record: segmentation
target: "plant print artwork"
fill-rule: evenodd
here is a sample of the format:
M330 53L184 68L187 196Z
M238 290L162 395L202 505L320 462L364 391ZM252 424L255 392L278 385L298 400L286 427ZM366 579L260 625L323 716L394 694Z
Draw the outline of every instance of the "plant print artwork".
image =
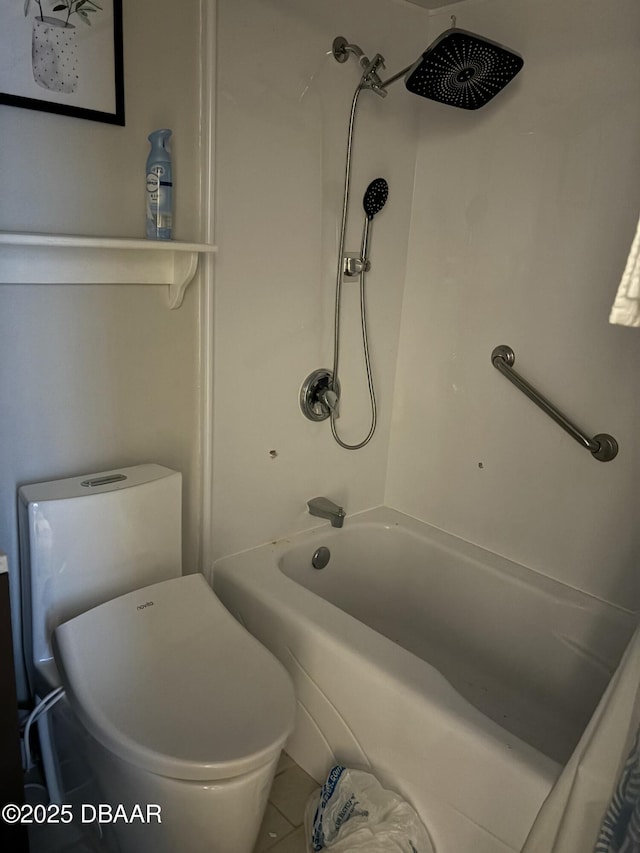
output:
M28 16L30 11L34 10L32 37L32 67L34 80L39 86L54 92L74 93L77 88L80 74L76 21L90 27L93 14L102 12L102 7L93 0L49 0L51 14L45 14L42 0L24 0L24 15Z
M125 124L122 7L122 0L0 0L0 104L120 125Z

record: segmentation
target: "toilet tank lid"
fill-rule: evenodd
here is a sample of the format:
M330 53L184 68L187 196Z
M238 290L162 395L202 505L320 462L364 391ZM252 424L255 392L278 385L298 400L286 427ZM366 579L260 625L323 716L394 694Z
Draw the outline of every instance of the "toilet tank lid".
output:
M166 477L178 475L176 471L154 463L147 463L85 475L24 485L19 488L19 494L23 503L27 504L58 500L65 500L119 490L145 484Z
M283 666L229 614L201 575L189 575L155 584L102 604L59 626L54 633L54 655L71 705L85 727L104 746L125 761L149 771L170 778L206 781L235 777L266 764L280 750L293 727L295 702L291 681Z

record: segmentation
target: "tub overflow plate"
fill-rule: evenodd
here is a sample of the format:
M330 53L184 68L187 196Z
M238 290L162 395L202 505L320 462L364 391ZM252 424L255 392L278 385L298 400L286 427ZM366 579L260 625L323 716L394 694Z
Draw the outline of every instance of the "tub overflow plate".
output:
M312 557L311 564L314 569L324 569L327 565L330 559L330 550L324 546L320 546L315 552Z

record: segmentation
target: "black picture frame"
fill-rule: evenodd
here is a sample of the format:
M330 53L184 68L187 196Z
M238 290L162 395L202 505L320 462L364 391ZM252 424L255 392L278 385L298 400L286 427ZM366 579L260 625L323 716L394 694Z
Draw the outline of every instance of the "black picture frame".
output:
M76 27L52 25L66 13L54 12L58 18L33 14L27 15L26 11L59 9L64 5L76 8L80 0L27 0L2 0L0 7L0 55L4 55L4 60L0 59L0 104L124 126L125 119L122 0L99 0L95 3L85 0L74 14L77 19L88 6L94 8L90 20L95 21L102 15L106 17L101 28L86 22L89 12L84 12L85 20ZM78 94L77 88L70 92L74 77L81 80L81 68L82 50L78 53L77 41L93 39L90 68L92 78L98 79L100 56L107 60L103 64L107 71L107 80L101 80L93 93L89 84ZM52 32L49 38L64 36L72 29L77 30L75 56L70 49L62 60L54 57L53 48L47 44L38 48L36 42L36 26ZM19 26L18 17L34 20L32 39L28 45L24 45L24 27ZM50 75L53 64L61 70L61 82L39 82L35 75ZM35 71L38 54L44 57L45 71ZM27 54L31 60L32 79L27 80ZM66 90L49 90L46 85L66 86ZM92 104L92 94L96 102ZM85 50L88 57L88 45Z

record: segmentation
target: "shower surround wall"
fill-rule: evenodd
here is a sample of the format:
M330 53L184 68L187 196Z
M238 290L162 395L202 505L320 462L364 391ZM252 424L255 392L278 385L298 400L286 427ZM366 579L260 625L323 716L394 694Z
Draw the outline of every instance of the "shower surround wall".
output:
M426 103L422 110L385 497L385 503L561 581L629 609L640 609L640 527L638 523L640 335L637 330L608 325L608 314L626 260L640 206L640 102L640 7L636 0L606 3L596 0L489 0L455 6L459 25L516 48L526 59L522 74L482 112L469 114ZM598 463L491 366L490 351L503 342L515 349L516 369L590 434L609 431L620 443L619 457L608 463ZM430 17L434 33L448 26L450 9Z
M362 198L369 181L380 176L389 181L389 201L372 225L371 253L372 269L368 277L369 335L379 408L379 428L369 446L357 452L344 451L333 440L328 422L311 423L298 408L299 387L312 369L332 366L334 289L349 109L362 70L354 60L339 65L328 52L338 34L358 43L371 58L378 51L386 57L389 76L419 55L428 42L428 12L395 0L326 0L218 0L218 50L216 240L221 249L216 260L213 544L218 557L315 524L306 511L306 501L321 493L344 505L348 514L383 502L387 449L415 162L417 101L398 84L384 100L367 91L361 95L355 131L351 210L346 251L359 250L363 219ZM353 444L368 433L370 414L361 348L357 282L345 284L340 376L343 394L340 437Z
M382 502L627 609L640 608L639 544L635 507L640 468L638 448L640 335L606 322L638 216L640 108L633 96L640 83L640 8L635 0L604 4L596 0L471 0L432 12L400 0L325 3L264 0L220 0L218 19L217 241L214 475L214 554L228 554L311 525L304 502L319 493L345 504L347 514ZM389 203L374 223L368 299L372 350L381 422L371 446L352 454L334 445L327 423L307 423L297 408L301 380L315 367L331 366L335 259L348 110L359 70L353 61L340 66L326 54L336 34L355 40L367 53L382 52L391 74L412 60L448 25L454 11L459 25L510 46L525 56L524 72L485 108L473 114L410 97L399 82L383 101L365 92L356 127L352 215L347 250L358 249L361 224L359 202L369 180L380 175L390 180ZM490 366L491 350L503 342L515 348L517 369L590 434L610 431L620 442L620 455L610 463L597 462ZM339 424L348 441L361 439L369 425L354 285L345 287L346 312L341 363L343 414Z

